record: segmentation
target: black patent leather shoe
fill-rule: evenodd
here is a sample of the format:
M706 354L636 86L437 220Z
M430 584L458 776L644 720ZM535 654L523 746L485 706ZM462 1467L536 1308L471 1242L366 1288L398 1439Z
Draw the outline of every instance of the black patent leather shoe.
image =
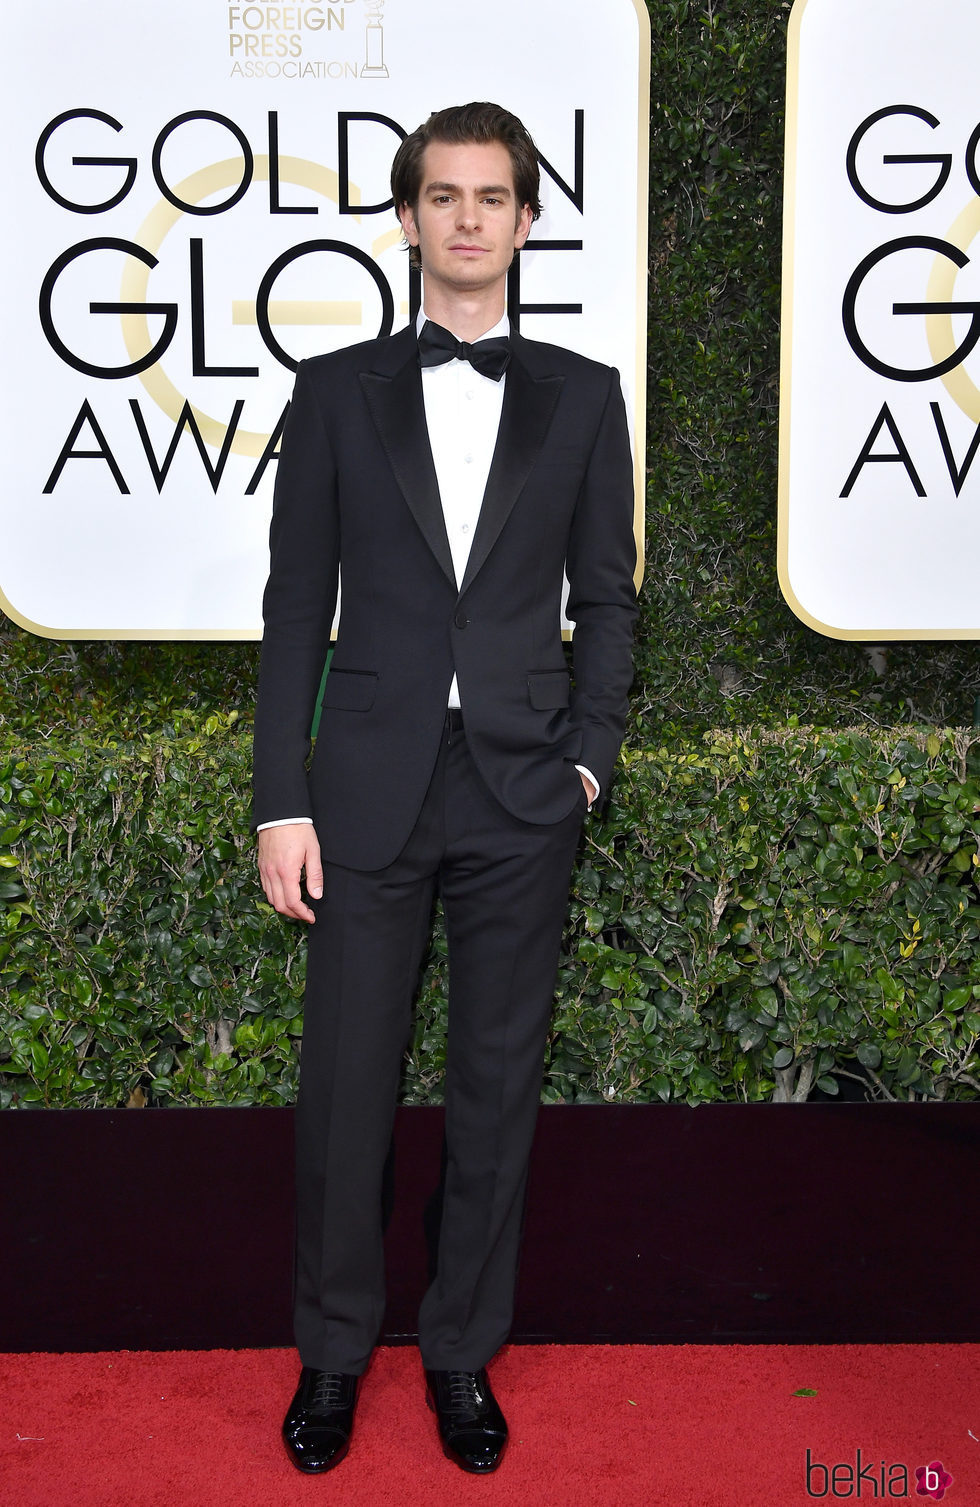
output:
M464 1470L473 1473L489 1473L496 1469L502 1457L508 1436L507 1424L492 1392L485 1368L474 1372L450 1370L426 1370L428 1406L436 1413L441 1441L445 1455Z
M341 1462L348 1452L359 1388L360 1376L303 1367L299 1385L285 1418L282 1433L286 1449L294 1465L306 1474L328 1471Z

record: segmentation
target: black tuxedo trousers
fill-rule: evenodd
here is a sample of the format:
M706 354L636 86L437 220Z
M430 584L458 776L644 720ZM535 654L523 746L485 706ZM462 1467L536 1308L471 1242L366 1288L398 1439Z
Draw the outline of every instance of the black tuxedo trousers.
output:
M436 1274L420 1306L419 1335L423 1363L430 1368L477 1370L505 1341L511 1321L527 1173L571 869L586 804L578 773L569 771L579 789L570 815L553 824L529 824L510 815L488 791L455 718L449 719L418 822L400 856L381 871L365 872L328 864L310 940L297 1135L296 1339L303 1363L322 1369L363 1373L383 1322L385 1290L382 1238L382 1183L411 1008L436 891L442 898L449 949L449 1038L445 1088L446 1152Z

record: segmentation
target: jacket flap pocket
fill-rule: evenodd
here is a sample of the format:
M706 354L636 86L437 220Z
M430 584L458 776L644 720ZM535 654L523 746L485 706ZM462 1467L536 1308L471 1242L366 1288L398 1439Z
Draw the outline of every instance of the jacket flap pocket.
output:
M375 700L378 675L374 672L365 672L330 669L325 682L322 703L323 707L355 711L365 711L371 708Z
M570 681L568 672L564 670L548 671L528 674L528 687L531 706L538 710L547 710L563 708L569 706L570 692Z

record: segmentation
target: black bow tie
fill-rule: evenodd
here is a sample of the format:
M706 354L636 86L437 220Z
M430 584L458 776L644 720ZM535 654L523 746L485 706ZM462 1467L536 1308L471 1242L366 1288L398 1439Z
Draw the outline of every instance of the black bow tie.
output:
M443 365L454 358L469 362L478 373L495 381L500 381L511 359L511 345L509 337L497 337L470 343L458 340L450 331L427 319L418 336L419 357L422 367Z

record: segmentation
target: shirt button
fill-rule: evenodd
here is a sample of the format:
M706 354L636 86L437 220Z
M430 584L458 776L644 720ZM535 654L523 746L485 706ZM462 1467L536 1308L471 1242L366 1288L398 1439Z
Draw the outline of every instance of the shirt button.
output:
M464 460L467 465L473 462L473 455L465 455Z
M469 531L470 526L467 524L462 524L461 529L462 533L467 534Z

